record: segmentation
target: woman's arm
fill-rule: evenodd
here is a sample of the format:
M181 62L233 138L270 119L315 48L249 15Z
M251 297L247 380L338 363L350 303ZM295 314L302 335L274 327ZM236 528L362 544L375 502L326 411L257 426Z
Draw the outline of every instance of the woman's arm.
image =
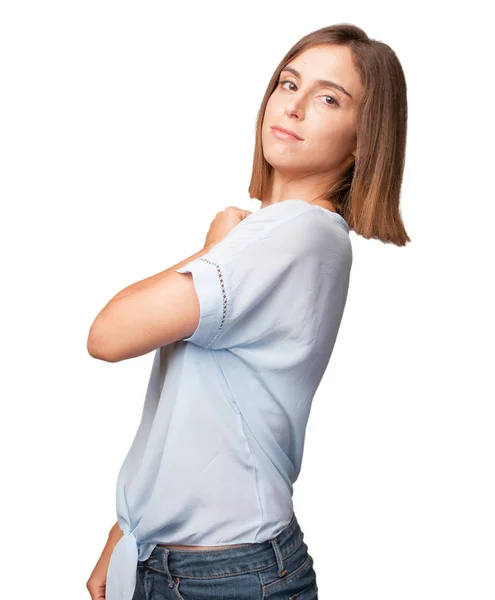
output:
M90 328L87 343L88 353L95 358L109 362L114 362L143 355L154 349L183 338L194 331L199 320L199 305L192 281L192 277L178 274L175 270L209 251L216 244L210 243L198 252L161 272L137 282L123 289L110 300L98 314Z
M117 521L112 527L109 533L109 538L118 540L119 539L124 535Z
M210 226L203 249L184 260L161 272L125 288L110 300L96 317L90 329L87 344L87 349L91 356L109 362L115 362L143 355L155 349L192 335L198 325L200 318L200 305L191 273L177 273L176 270L211 250L218 243L237 225L252 213L243 209L231 206L225 210L217 213Z
M111 556L117 543L123 535L117 522L110 530L107 541L99 558L86 584L92 600L100 600L105 598L106 581L108 568Z
M139 290L147 287L156 281L160 280L166 272L176 269L186 264L197 257L202 255L207 252L214 244L205 247L197 253L157 274L151 276L130 285L118 292L100 312L99 314L114 300L125 296Z

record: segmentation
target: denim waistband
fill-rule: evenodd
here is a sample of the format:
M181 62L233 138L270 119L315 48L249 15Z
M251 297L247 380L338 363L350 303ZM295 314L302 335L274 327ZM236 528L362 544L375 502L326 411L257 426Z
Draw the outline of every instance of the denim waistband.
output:
M149 558L141 563L166 574L169 578L170 585L173 586L172 573L178 577L203 577L226 576L256 571L278 563L279 574L282 578L286 574L284 560L295 552L303 542L304 535L298 523L294 512L292 519L282 531L276 536L263 542L250 544L245 546L215 550L180 550L157 545L153 550Z

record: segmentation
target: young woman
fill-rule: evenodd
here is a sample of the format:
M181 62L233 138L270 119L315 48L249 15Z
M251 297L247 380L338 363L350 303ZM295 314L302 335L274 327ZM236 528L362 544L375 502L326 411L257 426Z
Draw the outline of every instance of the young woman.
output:
M202 250L180 263L121 291L101 310L90 330L87 347L93 357L113 362L155 352L140 425L120 471L117 484L117 522L87 585L93 599L105 597L109 600L220 598L243 600L311 600L318 597L315 569L292 505L292 490L301 468L305 431L313 398L332 354L347 298L352 259L349 231L398 245L409 241L400 216L399 199L405 155L407 109L405 77L397 57L387 44L370 39L360 28L347 24L322 28L304 37L284 56L269 82L258 116L250 197L262 201L259 210L252 212L233 207L215 215Z

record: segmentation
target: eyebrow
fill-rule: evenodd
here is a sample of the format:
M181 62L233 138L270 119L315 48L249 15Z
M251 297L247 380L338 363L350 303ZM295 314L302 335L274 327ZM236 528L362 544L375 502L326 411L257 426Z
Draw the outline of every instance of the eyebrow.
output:
M352 99L352 96L345 88L338 84L329 80L320 79L315 82L319 85L330 87L337 89L344 93ZM281 71L288 71L293 73L296 77L301 78L300 74L297 70L292 67L285 66Z

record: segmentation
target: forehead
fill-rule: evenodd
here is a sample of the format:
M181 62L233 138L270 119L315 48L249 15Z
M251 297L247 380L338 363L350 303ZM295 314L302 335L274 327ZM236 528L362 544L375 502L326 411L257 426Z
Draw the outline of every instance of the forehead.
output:
M323 45L309 48L290 61L287 66L295 68L300 73L305 84L310 84L312 80L322 79L326 79L334 81L342 86L349 91L353 98L357 101L362 91L362 87L359 75L354 66L352 60L352 51L349 46L335 45Z

